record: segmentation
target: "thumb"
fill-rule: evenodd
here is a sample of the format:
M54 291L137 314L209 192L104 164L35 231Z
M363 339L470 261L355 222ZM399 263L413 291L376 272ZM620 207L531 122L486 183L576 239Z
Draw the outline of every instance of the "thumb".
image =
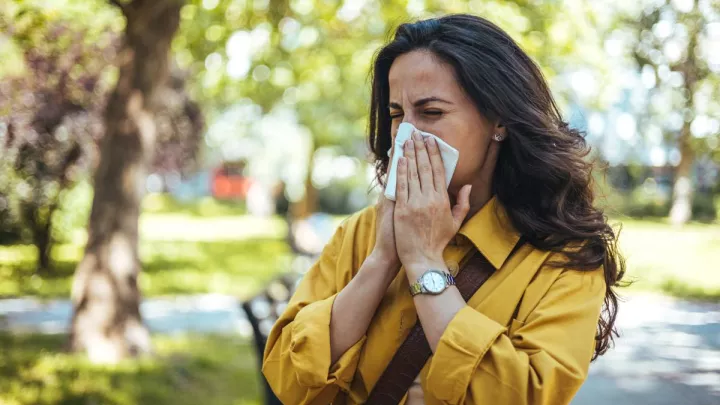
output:
M456 228L459 228L465 218L469 212L470 206L469 198L471 193L472 185L466 185L459 191L456 205L452 209L452 214Z

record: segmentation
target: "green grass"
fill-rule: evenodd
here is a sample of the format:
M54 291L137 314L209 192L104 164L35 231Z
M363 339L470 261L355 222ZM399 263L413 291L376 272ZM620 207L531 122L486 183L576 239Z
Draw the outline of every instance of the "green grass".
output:
M200 218L190 214L144 213L141 219L141 236L140 250L143 263L143 269L139 281L143 293L148 296L169 294L212 293L230 294L243 298L249 296L277 274L289 268L290 252L284 240L286 225L281 218L260 219L248 216L215 216L208 218ZM74 243L59 245L53 251L54 270L52 275L43 277L35 275L35 248L31 246L0 246L0 297L7 296L31 295L48 298L69 296L73 273L82 255L84 237L79 237Z
M187 215L206 218L211 217L245 215L247 212L244 202L240 201L223 201L215 199L211 197L204 197L188 203L179 202L169 195L160 193L153 193L146 196L143 200L142 209L144 213L157 214L171 213Z
M680 228L669 226L664 221L632 220L622 219L623 228L620 235L620 247L627 261L627 274L626 279L634 283L626 291L655 291L685 298L716 300L720 300L720 224L710 224L692 223Z
M115 366L99 366L90 364L81 356L64 353L65 336L15 335L0 334L0 404L5 405L101 405L197 405L260 405L260 397L257 360L252 345L235 337L198 335L155 337L154 342L155 355L151 358L125 361Z

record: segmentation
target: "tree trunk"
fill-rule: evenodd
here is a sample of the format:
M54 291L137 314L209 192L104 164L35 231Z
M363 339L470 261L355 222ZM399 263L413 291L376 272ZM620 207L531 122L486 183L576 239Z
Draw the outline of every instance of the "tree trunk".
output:
M299 220L309 217L313 212L317 211L319 198L318 191L313 184L312 179L312 175L314 168L314 157L316 150L316 145L314 141L312 141L309 154L308 169L305 181L305 192L303 198L291 205L290 210L292 220Z
M692 176L692 170L695 158L695 152L691 144L691 122L685 117L678 142L681 155L681 159L675 173L673 191L673 198L669 221L675 225L680 226L688 222L692 216L693 185ZM674 69L682 73L684 80L683 89L689 95L686 99L683 110L695 111L694 106L694 98L701 75L696 54L696 49L701 27L697 25L690 31L687 49L687 55L684 61Z
M84 256L78 266L72 288L72 297L74 309L71 327L70 345L73 350L87 353L91 361L101 363L113 363L123 358L151 351L149 333L142 320L139 308L141 297L137 282L141 264L138 251L138 221L148 167L154 152L156 126L153 118L156 91L165 82L169 72L168 56L171 41L179 25L179 13L182 3L178 0L136 0L127 4L113 2L122 9L127 21L123 44L119 56L119 76L117 85L109 100L105 117L106 132L101 145L99 164L94 177L94 197L88 227L88 240Z
M692 216L692 197L693 193L692 180L692 169L695 157L694 152L690 144L691 131L690 130L690 123L685 122L681 131L679 144L681 155L681 159L675 173L672 206L670 212L670 220L673 225L681 226L689 221Z
M51 259L50 255L52 247L51 230L51 221L54 210L55 204L51 204L48 209L47 218L42 214L43 207L37 205L26 201L22 208L24 220L32 232L32 241L37 250L37 260L35 273L42 276L50 275L51 266ZM40 197L35 197L32 201L39 201Z
M51 263L52 237L51 232L53 208L51 208L46 223L34 224L39 227L33 230L33 237L34 243L38 250L38 260L36 273L42 275L48 275L51 271Z

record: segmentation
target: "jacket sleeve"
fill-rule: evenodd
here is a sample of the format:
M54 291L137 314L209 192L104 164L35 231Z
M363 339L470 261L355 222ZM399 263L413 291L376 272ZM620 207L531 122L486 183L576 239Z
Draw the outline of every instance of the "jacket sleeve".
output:
M595 343L594 339L605 292L605 283L602 270L586 272L563 270L524 322L513 320L509 330L468 305L457 313L444 332L432 357L426 381L426 389L445 404L490 404L547 405L568 404L586 378Z
M329 404L337 394L339 389L348 390L358 362L360 351L366 339L365 335L341 356L335 364L331 364L330 337L330 322L332 306L339 290L338 271L350 273L352 269L343 267L352 266L352 261L347 252L341 252L345 230L342 224L323 251L319 259L304 276L286 309L272 329L265 348L263 359L263 373L273 391L284 404Z

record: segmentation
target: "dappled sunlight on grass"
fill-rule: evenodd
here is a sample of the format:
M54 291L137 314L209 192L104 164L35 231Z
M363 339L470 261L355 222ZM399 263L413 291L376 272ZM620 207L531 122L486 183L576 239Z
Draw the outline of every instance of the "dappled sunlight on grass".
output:
M627 260L627 280L635 281L629 290L648 290L661 291L682 297L712 299L720 298L720 260L720 225L710 225L694 223L682 228L674 228L660 222L629 220L623 220L623 228L620 238L621 249Z
M289 269L290 263L289 249L281 239L252 239L244 241L216 242L155 242L141 246L142 255L147 264L140 280L143 291L153 291L158 294L208 292L230 294L246 298L281 271Z
M215 241L242 240L250 238L279 238L287 232L287 226L281 218L277 217L266 218L249 216L198 218L182 214L148 214L141 217L141 234L144 240L193 241Z
M60 260L53 254L54 260L53 264L54 268L51 274L41 277L35 274L35 250L34 246L17 245L15 246L0 246L0 297L12 296L33 295L41 297L48 297L69 296L70 286L79 255L65 260Z
M139 279L143 293L148 295L204 293L210 292L236 295L241 298L249 296L275 275L289 268L290 252L284 240L286 225L281 218L231 217L197 218L181 214L145 214L141 220L142 236L139 248L144 267ZM41 277L34 274L35 264L35 248L31 246L0 246L0 296L33 295L43 297L69 297L72 279L77 262L81 259L84 247L81 243L57 245L53 252L53 261L55 268L51 275Z
M199 198L186 203L174 199L171 195L164 193L150 193L144 197L142 204L142 212L148 214L180 214L203 218L222 216L242 216L248 214L244 202L240 201L221 201L208 196Z
M116 366L97 366L90 364L81 356L64 353L63 346L67 338L63 336L15 335L0 335L0 403L9 405L42 404L86 404L93 403L113 405L155 404L159 405L222 404L259 404L259 387L256 357L251 344L233 336L202 336L196 335L155 337L154 342L156 354L153 358L125 361Z

